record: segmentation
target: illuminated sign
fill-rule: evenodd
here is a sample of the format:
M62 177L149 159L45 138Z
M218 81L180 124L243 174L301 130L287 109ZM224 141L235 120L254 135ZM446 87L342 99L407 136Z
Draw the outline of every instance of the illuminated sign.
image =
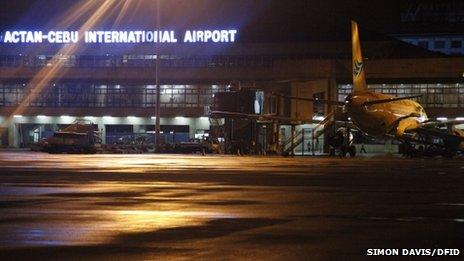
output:
M6 31L0 34L0 42L9 44L26 43L40 43L63 44L79 43L81 41L88 43L103 43L107 44L122 43L175 43L179 42L188 43L231 43L236 41L237 30L187 30L182 34L182 38L178 38L176 31L130 31L86 31L81 34L79 31L50 31L46 32L42 31Z

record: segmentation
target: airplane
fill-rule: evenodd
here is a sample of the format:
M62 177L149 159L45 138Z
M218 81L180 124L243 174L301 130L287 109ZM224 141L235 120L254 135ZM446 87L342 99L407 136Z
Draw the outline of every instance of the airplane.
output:
M355 128L368 136L379 138L396 139L411 147L411 143L426 145L434 155L440 154L447 157L452 157L459 151L464 153L464 132L453 127L458 124L464 124L464 121L430 121L424 109L418 102L411 100L421 95L402 97L396 97L386 94L369 91L366 81L365 71L361 48L358 26L356 22L352 20L351 24L352 34L352 64L353 92L347 96L344 102L320 99L316 99L288 96L277 93L272 94L283 98L316 102L332 104L343 107L347 119L351 120L352 125L345 121L345 126L350 126L344 134L349 135L349 128ZM276 116L268 115L252 115L241 113L214 111L211 115L223 115L256 118L276 119ZM344 142L340 151L344 154L349 151L352 156L353 146L348 142ZM332 116L332 112L321 122L325 121ZM442 140L437 144L436 139ZM347 137L346 141L351 140ZM446 125L446 129L442 128Z
M345 104L346 111L354 124L363 132L371 136L377 137L394 136L400 139L404 137L405 133L417 128L424 122L428 120L427 114L422 106L412 99L419 96L399 97L395 97L381 93L372 92L368 90L360 44L358 27L356 22L352 21L352 44L353 92L346 97Z
M366 81L364 65L361 49L358 26L356 22L352 20L351 24L352 34L352 64L353 92L347 96L344 102L285 96L286 98L342 105L347 115L355 127L368 136L380 138L395 138L403 142L415 142L427 145L438 145L431 141L435 138L441 139L443 143L438 146L443 147L442 154L445 156L453 156L459 151L464 151L464 131L453 128L454 125L464 123L461 121L433 121L429 120L423 107L417 102L411 99L420 97L421 96L396 97L386 94L369 91ZM448 126L446 130L442 129L444 125Z
M432 145L437 146L437 144L430 141L434 138L441 139L443 149L442 154L448 157L453 156L458 151L464 149L464 132L452 127L462 122L458 121L452 121L444 122L428 120L427 114L422 106L417 102L411 99L421 96L395 97L380 93L370 92L367 87L366 79L361 49L358 26L356 22L352 20L351 24L352 34L352 54L353 92L345 98L345 108L348 115L356 126L363 132L370 136L379 137L394 137L403 142L407 142L411 141L421 143L425 145ZM439 127L447 124L446 131Z

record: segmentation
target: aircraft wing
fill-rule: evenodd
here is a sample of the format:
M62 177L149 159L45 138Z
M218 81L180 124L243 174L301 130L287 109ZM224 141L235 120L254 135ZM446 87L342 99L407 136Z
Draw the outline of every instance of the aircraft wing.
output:
M369 101L365 102L364 104L365 106L369 106L371 105L385 103L397 101L402 100L417 98L421 97L423 95L414 95L416 96L399 97L392 98L379 100Z
M259 120L274 120L289 121L296 120L289 117L285 117L273 115L266 115L250 114L237 112L223 111L211 111L209 116L218 117L223 117L228 116L226 117L245 118L251 118Z
M431 120L420 123L422 124L418 127L429 127L427 128L435 127L439 127L452 126L457 125L464 124L464 120L452 120L438 121L434 121Z
M330 100L322 99L306 98L302 97L290 96L279 94L274 93L274 95L276 95L287 99L298 100L313 102L317 102L334 105L338 105L340 106L345 105L345 102Z
M415 133L421 134L427 136L439 138L445 140L452 140L458 142L464 142L464 131L450 128L449 127L460 124L464 124L464 121L460 120L452 120L448 121L427 121L422 123L416 128L405 131L410 134ZM447 127L445 128L442 127Z
M437 128L425 127L418 127L418 128L411 130L407 131L410 132L415 132L426 135L438 138L445 139L449 139L454 140L458 142L464 142L464 136L460 135L457 133L451 132L441 129Z

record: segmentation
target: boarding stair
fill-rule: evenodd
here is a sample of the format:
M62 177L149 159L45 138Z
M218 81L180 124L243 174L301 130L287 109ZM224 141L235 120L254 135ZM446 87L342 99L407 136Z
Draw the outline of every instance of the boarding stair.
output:
M333 110L332 112L328 114L325 118L318 123L316 125L313 129L313 134L311 138L313 141L317 139L325 133L329 128L331 126L335 123L335 113Z
M285 155L294 155L294 150L303 143L302 142L311 140L313 143L328 130L329 130L331 126L335 123L334 116L334 112L329 113L324 119L317 123L315 127L311 131L311 137L305 137L305 129L300 129L293 135L282 143L283 153Z

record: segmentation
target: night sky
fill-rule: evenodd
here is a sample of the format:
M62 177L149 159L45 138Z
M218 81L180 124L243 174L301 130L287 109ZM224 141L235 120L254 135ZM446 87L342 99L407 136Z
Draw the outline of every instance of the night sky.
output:
M161 13L161 25L168 29L199 29L219 27L231 27L239 29L241 40L247 42L334 40L348 39L349 33L349 21L353 19L357 20L364 31L364 37L373 38L383 34L397 33L411 30L411 24L401 22L402 13L418 3L437 2L433 0L421 0L410 1L392 0L388 1L332 0L232 0L161 0L162 4ZM89 0L20 0L14 1L0 0L0 25L2 30L15 28L16 29L40 30L53 29L62 30L65 28L56 28L58 21L75 7ZM114 7L94 29L144 29L153 28L155 23L156 6L154 0L122 0L113 2L121 4ZM445 26L438 21L423 21L412 25L413 30L434 30L438 28L455 31L462 23L458 25L453 24ZM87 14L82 14L80 18L76 23L68 25L66 29L77 29L90 14L92 10ZM129 2L131 8L122 15L122 19L116 22L117 17L123 2ZM459 1L445 0L439 2L455 2L459 6ZM95 8L104 0L93 0L97 3Z

